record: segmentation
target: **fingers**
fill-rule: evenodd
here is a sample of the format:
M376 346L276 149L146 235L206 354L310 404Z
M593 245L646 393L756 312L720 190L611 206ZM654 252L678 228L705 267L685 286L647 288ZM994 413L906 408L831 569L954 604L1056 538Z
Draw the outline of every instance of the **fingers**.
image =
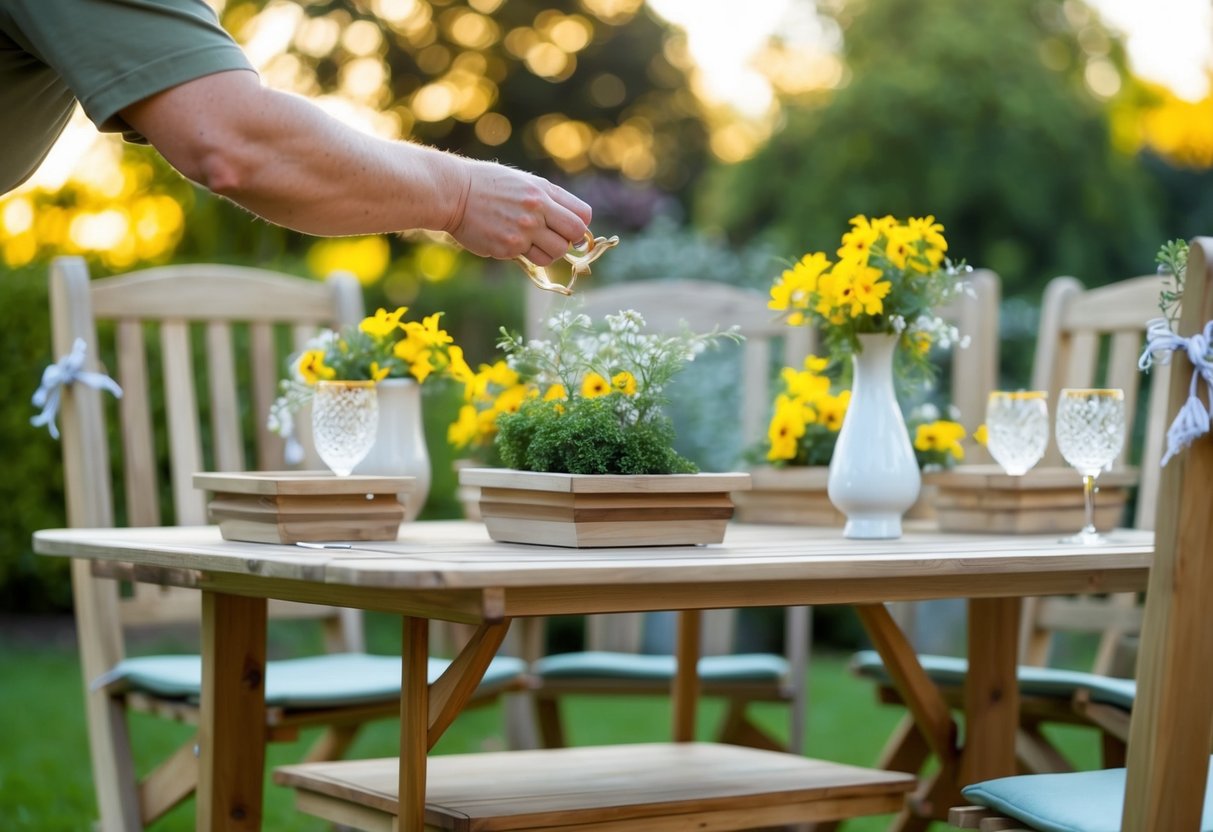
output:
M563 257L569 247L569 241L564 235L549 228L545 228L534 236L531 247L525 256L537 265L546 266Z

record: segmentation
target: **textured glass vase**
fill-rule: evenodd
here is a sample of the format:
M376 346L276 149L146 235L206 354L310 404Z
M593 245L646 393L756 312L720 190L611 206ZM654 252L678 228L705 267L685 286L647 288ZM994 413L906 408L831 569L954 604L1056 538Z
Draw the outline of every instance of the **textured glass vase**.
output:
M312 406L312 420L313 438L318 455L337 476L348 476L353 469L366 455L374 443L378 422L378 405L375 384L370 381L319 381L316 386Z
M356 474L414 477L413 487L400 496L406 507L406 520L414 520L423 508L429 492L431 480L431 464L425 437L422 415L420 386L412 379L390 378L380 382L378 387L380 416L373 447L355 470Z
M893 334L866 334L858 336L862 350L853 356L853 380L852 395L829 467L828 494L831 501L846 517L844 537L860 539L889 539L901 537L901 517L914 504L921 486L921 475L894 388L893 361L899 337Z

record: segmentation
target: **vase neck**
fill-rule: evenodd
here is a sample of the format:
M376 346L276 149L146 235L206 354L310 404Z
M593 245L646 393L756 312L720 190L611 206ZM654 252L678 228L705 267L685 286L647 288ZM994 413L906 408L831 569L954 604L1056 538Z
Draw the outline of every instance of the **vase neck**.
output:
M855 387L871 385L893 385L893 359L900 336L894 334L875 333L858 335L862 351L853 354L854 382Z

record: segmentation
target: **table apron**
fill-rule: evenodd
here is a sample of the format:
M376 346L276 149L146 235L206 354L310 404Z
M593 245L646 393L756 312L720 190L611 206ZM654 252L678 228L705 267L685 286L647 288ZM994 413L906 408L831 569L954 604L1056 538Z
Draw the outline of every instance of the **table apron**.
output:
M204 571L193 585L200 589L226 594L268 598L314 604L349 607L400 614L413 617L437 619L472 624L499 622L504 619L504 592L497 588L450 590L423 590L327 584L301 580Z
M508 587L504 589L504 613L507 617L743 607L875 603L890 601L972 598L1023 597L1042 595L1144 591L1149 576L1146 567L1081 572L945 575L925 577L783 581L741 581L726 583L596 585L541 587Z

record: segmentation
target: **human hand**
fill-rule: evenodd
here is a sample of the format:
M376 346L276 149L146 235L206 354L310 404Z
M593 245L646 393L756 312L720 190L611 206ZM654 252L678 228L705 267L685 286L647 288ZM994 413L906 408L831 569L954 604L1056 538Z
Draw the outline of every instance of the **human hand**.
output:
M460 199L445 229L462 245L474 254L501 259L509 259L520 255L539 266L549 265L567 252L572 243L585 239L592 213L591 208L580 199L543 178L494 163L460 160L466 163L460 173L465 176Z

